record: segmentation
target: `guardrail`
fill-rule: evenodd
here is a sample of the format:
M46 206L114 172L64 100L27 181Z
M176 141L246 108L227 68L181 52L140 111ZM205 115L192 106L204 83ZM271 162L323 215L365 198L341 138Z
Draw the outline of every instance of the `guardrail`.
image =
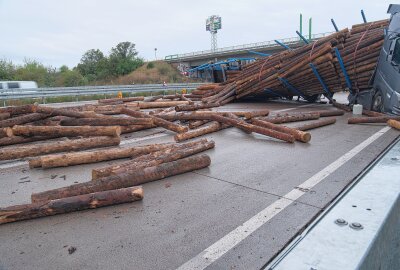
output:
M162 84L153 84L131 85L120 85L98 86L70 87L43 88L27 89L4 89L0 90L0 100L5 100L29 98L41 98L52 97L73 96L77 96L103 94L115 94L119 92L134 94L138 93L167 91L180 90L182 89L193 90L204 83L176 83L174 84L168 84L165 86Z
M224 54L237 51L262 49L275 47L279 47L273 39L269 41L240 45L220 48L215 50L207 50L192 52L191 53L177 54L165 56L165 61L174 61L187 59L195 57L208 56L213 56L221 54ZM277 40L287 45L297 44L302 40L298 37L293 37ZM334 32L326 32L324 33L320 33L311 35L311 40L315 40L320 38L325 37L333 33Z

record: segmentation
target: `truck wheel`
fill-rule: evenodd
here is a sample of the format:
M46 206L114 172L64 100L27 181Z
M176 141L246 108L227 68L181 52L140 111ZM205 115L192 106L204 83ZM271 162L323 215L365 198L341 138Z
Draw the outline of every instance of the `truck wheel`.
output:
M307 101L311 103L313 103L320 99L321 98L321 94L317 94L310 96L306 96Z
M372 106L372 110L378 112L383 112L383 97L381 91L378 90L375 94L373 99Z

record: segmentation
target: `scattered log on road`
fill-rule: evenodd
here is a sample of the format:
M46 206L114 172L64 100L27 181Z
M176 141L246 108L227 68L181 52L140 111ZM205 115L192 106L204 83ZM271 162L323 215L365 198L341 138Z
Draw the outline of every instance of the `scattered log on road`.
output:
M88 209L92 209L112 205L142 200L144 196L142 187L134 186L136 187L130 187L104 191L57 199L44 202L13 206L2 208L0 208L0 224L8 223L18 221L60 214Z
M201 127L196 129L191 130L187 132L179 134L176 134L174 137L175 141L179 142L201 136L207 134L211 133L216 132L225 128L229 127L229 125L222 124L216 121L213 121Z
M29 113L31 114L27 114L20 116L15 117L0 121L0 128L3 127L11 127L15 125L20 125L33 122L36 121L47 118L48 116L47 114L37 113Z
M120 112L129 116L136 117L144 118L148 118L152 119L154 124L156 125L175 132L180 133L188 131L188 127L177 124L171 122L155 116L146 114L142 112L138 111L133 111L129 109L123 108Z
M140 96L136 97L132 97L120 98L100 99L98 101L98 103L103 104L113 103L117 101L127 102L138 101L142 101L144 100L144 96Z
M190 129L194 129L203 125L210 122L209 120L194 120L189 122L189 127Z
M349 118L348 120L348 124L353 124L370 123L385 123L389 120L393 119L394 120L400 120L400 117L382 116L378 116L380 117L357 117Z
M13 130L9 127L5 127L7 128L0 128L0 138L9 137L13 136L14 135Z
M28 114L35 113L38 106L29 104L30 105L12 106L8 107L0 108L0 113L7 113L11 116L13 116L23 114Z
M306 114L295 114L284 116L271 117L263 118L259 118L259 120L261 120L276 124L286 123L291 122L295 122L309 120L314 120L319 118L321 116L317 113L308 113Z
M391 119L387 121L387 123L389 126L398 130L400 130L400 121L395 120Z
M333 102L333 106L335 106L335 107L347 112L351 112L351 108L347 105L335 102Z
M5 113L0 113L0 120L4 120L10 118L10 116L11 116L9 112L3 112Z
M92 170L92 180L100 179L107 176L120 174L146 167L149 167L159 165L159 164L169 162L180 159L205 151L209 149L214 148L215 144L214 141L200 140L198 141L192 142L184 144L174 144L167 148L144 155L135 158L130 161L118 164Z
M297 129L303 131L314 129L320 127L322 127L328 125L333 124L336 122L336 118L329 118L327 119L319 120L312 123L302 125L294 127Z
M138 105L140 109L144 109L161 108L173 107L184 104L188 105L190 103L187 101L166 101L162 102L139 102Z
M377 112L364 109L363 108L362 114L370 117L376 117L385 116L385 114Z
M111 117L107 118L87 118L69 119L61 120L60 124L64 126L87 126L85 125L92 126L115 126L119 125L120 126L143 125L153 125L153 120L150 118L142 118L122 117Z
M75 118L88 118L103 117L100 115L98 115L92 111L85 111L81 112L70 109L62 108L55 108L42 106L38 106L37 108L37 112L42 113L48 114L50 116L65 116Z
M272 123L256 119L252 119L252 123L256 125L264 127L278 131L289 134L293 135L296 140L306 143L310 141L311 139L311 134L307 132L301 131L293 128L282 126L277 125Z
M241 120L231 118L218 115L213 115L212 114L211 119L227 125L231 125L244 130L264 135L271 137L288 142L292 143L296 140L295 139L292 135L273 130L266 128L253 125L245 122Z
M22 136L51 136L66 137L89 136L94 136L92 135L101 136L118 136L121 134L121 130L120 126L66 126L23 126L17 125L12 128L13 135Z
M0 146L5 146L19 144L32 142L39 141L47 141L47 140L55 138L54 136L50 136L42 137L44 136L31 137L13 136L9 137L6 137L0 138ZM1 149L0 151L1 153Z
M65 187L32 194L31 196L32 202L40 202L85 194L128 187L135 186L157 180L163 179L167 177L184 173L204 168L210 165L211 161L210 157L207 155L200 155L198 156L193 156L181 159L176 161L165 163L155 166L133 171L129 173L121 175L107 177L93 181L76 184Z
M101 147L112 146L119 145L120 141L120 137L98 136L100 137L92 137L80 139L69 140L59 141L44 143L29 145L10 147L6 149L0 149L0 160L8 160L42 155L59 152L72 151L78 151L86 149Z
M315 111L303 112L303 114L319 114L320 117L324 117L339 116L344 115L344 111L342 110L321 110L319 111Z
M30 160L29 163L30 168L35 168L39 167L46 168L61 167L100 162L104 161L127 158L139 155L149 154L149 153L169 148L172 144L154 144L150 145L133 147L119 148L115 148L85 152L80 152L61 154L56 154L35 158Z
M185 105L179 105L175 107L175 111L179 112L180 111L194 111L202 109L212 108L214 107L218 107L221 105L218 103L209 103L207 104L203 104Z
M132 125L130 126L121 126L121 134L124 134L138 131L143 130L154 128L157 126L153 125Z

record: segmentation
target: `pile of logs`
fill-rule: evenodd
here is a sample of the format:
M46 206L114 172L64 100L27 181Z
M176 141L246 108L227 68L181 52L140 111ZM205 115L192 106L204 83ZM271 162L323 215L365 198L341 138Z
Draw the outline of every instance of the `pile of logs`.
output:
M384 34L383 29L388 25L388 20L374 22L354 25L351 30L345 29L296 49L284 51L258 60L244 67L242 71L221 84L213 84L202 86L192 92L201 98L202 102L208 104L225 104L241 97L262 95L291 97L300 96L311 101L315 95L322 94L330 95L343 90L349 86L346 82L344 73L340 66L336 50L338 49L351 83L351 89L355 91L361 91L369 87L369 80L376 65L383 42ZM326 86L326 90L321 83L320 78ZM315 71L319 73L320 79L316 76Z

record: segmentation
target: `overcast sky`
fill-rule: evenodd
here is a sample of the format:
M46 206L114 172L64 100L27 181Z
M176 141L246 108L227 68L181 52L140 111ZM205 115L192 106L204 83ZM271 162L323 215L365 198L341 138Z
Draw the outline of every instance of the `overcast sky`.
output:
M388 18L386 12L390 1L382 0L313 0L239 0L206 0L198 1L176 0L163 1L159 0L20 0L0 0L0 57L19 63L25 58L36 59L47 65L58 67L65 64L71 67L76 65L85 51L96 47L106 53L120 41L129 41L135 43L140 56L148 60L154 60L154 48L157 48L157 58L163 58L167 55L210 49L210 34L205 29L205 19L211 15L220 15L222 19L222 29L218 34L218 47L231 46L296 36L295 32L299 27L299 13L303 14L303 29L308 28L308 18L313 17L313 33L328 32L334 30L329 19L334 18L339 28L349 27L354 24L363 22L359 11L363 8L368 21Z

